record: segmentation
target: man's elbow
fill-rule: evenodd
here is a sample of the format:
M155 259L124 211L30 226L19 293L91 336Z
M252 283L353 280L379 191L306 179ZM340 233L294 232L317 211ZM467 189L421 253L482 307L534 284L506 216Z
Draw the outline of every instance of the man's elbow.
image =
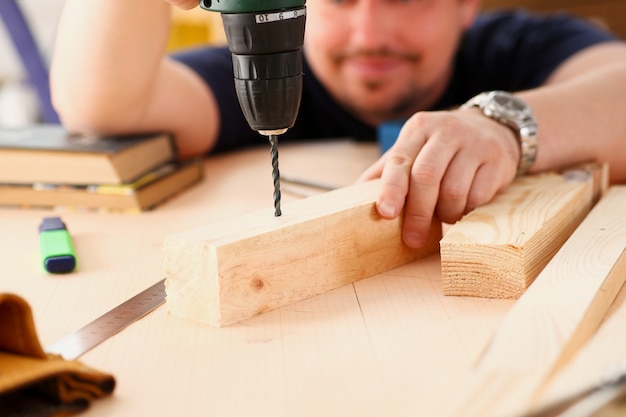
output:
M122 106L110 105L117 101L113 98L101 96L97 94L82 94L78 91L73 91L71 87L60 87L53 84L51 87L51 98L52 104L60 119L62 124L70 131L75 132L97 134L117 133L127 131L132 124L129 119L132 117L132 112L125 112Z

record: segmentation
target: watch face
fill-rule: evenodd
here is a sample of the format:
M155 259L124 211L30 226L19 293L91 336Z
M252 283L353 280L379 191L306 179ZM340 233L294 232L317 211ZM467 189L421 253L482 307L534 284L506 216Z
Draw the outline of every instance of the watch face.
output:
M518 119L528 114L529 110L528 106L524 102L513 95L505 92L493 92L491 98L492 111L503 116L514 119Z
M498 90L482 93L474 97L464 104L461 108L466 108L477 106L482 110L485 115L511 128L515 131L520 147L520 159L517 174L519 176L525 174L535 161L537 152L537 124L531 108L522 100L510 93L503 91Z

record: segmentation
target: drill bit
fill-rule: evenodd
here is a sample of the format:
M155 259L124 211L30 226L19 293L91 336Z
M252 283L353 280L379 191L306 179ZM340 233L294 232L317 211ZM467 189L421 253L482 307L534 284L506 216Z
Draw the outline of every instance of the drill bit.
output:
M282 215L280 205L281 201L280 180L280 175L278 165L278 136L273 134L269 135L269 139L271 147L270 150L272 162L272 170L274 189L274 195L273 193L274 200L275 216L277 217Z

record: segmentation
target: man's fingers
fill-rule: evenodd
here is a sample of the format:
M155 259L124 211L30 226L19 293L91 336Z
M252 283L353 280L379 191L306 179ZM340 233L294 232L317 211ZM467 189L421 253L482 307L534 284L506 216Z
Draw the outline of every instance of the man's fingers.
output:
M400 147L396 149L392 148L388 152L381 177L382 189L377 204L377 210L382 217L390 219L397 217L400 213L404 204L409 187L409 175L415 156L407 150Z
M467 206L465 211L468 212L492 200L499 190L505 187L509 183L505 183L498 181L494 181L494 178L504 178L504 175L499 175L485 166L481 166L477 171L474 177L473 183L467 198Z
M446 223L454 223L466 212L468 197L473 183L475 170L473 167L478 166L479 162L474 160L468 155L459 152L452 160L441 182L439 193L439 197L436 209L437 217L442 221Z
M515 161L511 149L516 145L513 140L506 140L507 135L514 139L512 132L505 127L481 115L467 112L434 112L417 113L406 122L396 142L387 153L385 160L380 160L363 175L368 178L380 174L380 164L384 164L381 175L382 190L377 203L378 213L385 218L393 218L399 215L404 207L403 240L409 247L421 247L426 243L435 211L439 219L447 223L453 223L469 210L490 201L496 193L508 184L514 175Z
M410 174L410 186L405 205L405 216L403 226L403 240L409 247L419 247L424 245L427 239L436 205L438 200L442 180L450 163L457 151L457 147L446 139L432 137L423 147L413 164Z

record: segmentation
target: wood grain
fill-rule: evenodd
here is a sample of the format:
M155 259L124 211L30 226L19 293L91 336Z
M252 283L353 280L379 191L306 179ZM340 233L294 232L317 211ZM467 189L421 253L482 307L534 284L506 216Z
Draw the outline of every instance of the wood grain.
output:
M84 417L137 416L301 417L340 416L379 417L442 416L450 404L474 387L467 378L510 309L522 300L442 296L440 255L436 254L391 270L260 315L232 326L217 328L168 314L164 305L80 358L88 365L114 374L119 383L112 398L95 403L84 413ZM163 239L179 232L228 221L272 205L272 185L267 146L207 157L204 182L149 212L132 215L65 210L58 211L72 232L80 269L69 275L54 277L41 270L36 231L42 217L52 215L50 210L0 209L0 261L4 267L1 281L3 290L23 295L32 305L40 338L47 346L163 278ZM281 166L287 174L342 185L350 185L367 166L379 157L375 143L330 142L322 144L282 144ZM601 338L584 345L592 349L562 368L567 383L590 381L625 352L623 296L622 305L609 316L610 327L600 328ZM558 373L550 382L560 394L569 389ZM291 194L284 201L297 201ZM521 373L522 383L529 375Z
M282 216L276 217L266 210L169 237L164 243L167 301L168 310L176 315L218 326L229 325L265 312L385 271L438 251L442 225L435 220L427 246L420 249L412 249L404 245L401 239L402 216L392 220L383 220L375 212L375 203L380 191L379 180L344 188L284 205Z
M548 173L520 178L491 202L474 210L450 227L441 241L442 283L444 294L496 298L519 298L582 220L605 187L608 169L607 165L589 164L559 173Z
M467 376L449 415L469 417L476 416L480 417L518 415L532 408L548 380L569 361L596 331L626 279L626 215L626 187L613 188L603 197L506 316L475 368Z

